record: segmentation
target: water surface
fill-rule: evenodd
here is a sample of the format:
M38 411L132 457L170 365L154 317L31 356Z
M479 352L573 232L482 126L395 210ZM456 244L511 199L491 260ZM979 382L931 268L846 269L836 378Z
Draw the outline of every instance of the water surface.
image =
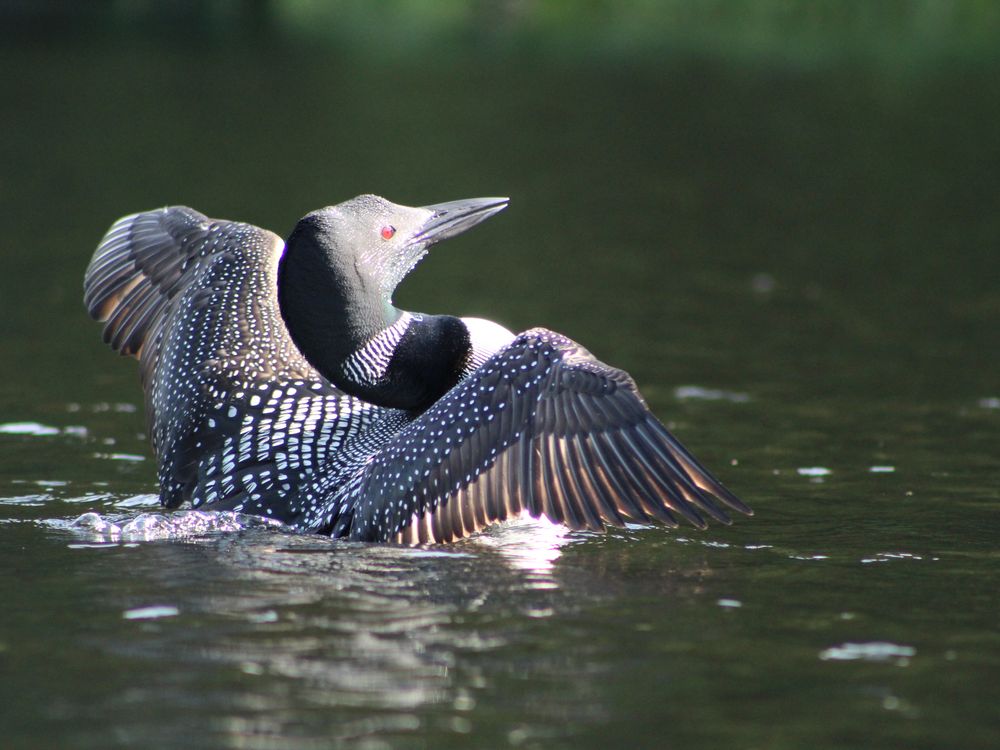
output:
M341 37L206 35L118 28L110 21L0 46L0 77L2 241L0 432L0 721L7 746L89 748L537 747L995 747L1000 647L997 592L1000 260L1000 104L997 60L950 37L870 55L838 53L834 39L817 55L785 55L778 40L758 54L751 39L730 56L708 44L581 47L591 36L552 36L551 26L473 24L442 47L431 29L390 54L358 42L364 14ZM512 196L510 209L468 235L435 248L395 300L408 309L490 317L518 330L540 324L564 332L635 377L653 409L757 514L704 532L638 527L597 535L515 525L438 551L345 544L268 528L204 529L167 538L103 535L72 522L87 512L122 525L155 509L155 468L146 444L136 367L106 350L80 303L83 270L101 233L121 214L176 202L285 233L305 211L370 190L410 204L497 193Z

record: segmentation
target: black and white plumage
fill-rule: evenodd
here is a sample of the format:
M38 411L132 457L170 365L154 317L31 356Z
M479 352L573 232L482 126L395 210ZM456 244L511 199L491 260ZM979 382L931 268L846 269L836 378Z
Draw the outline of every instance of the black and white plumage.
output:
M598 529L632 520L676 524L679 516L701 528L706 515L728 524L727 508L750 514L750 509L712 477L650 413L628 374L605 365L568 338L542 328L515 335L491 321L404 312L391 305L392 292L432 243L464 231L505 207L507 199L478 199L410 209L374 196L360 197L304 216L285 243L272 233L247 224L210 219L187 207L174 207L127 216L114 223L96 250L85 277L85 302L92 317L105 322L104 338L116 351L139 358L163 505L235 510L277 519L300 528L358 540L416 543L451 541L523 511L580 529Z

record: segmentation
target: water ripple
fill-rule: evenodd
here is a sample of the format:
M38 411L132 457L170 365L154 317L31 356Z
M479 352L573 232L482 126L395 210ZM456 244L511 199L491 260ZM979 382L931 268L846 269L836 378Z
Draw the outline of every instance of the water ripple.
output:
M0 434L40 436L48 436L60 434L59 428L35 422L14 422L8 423L0 424Z
M891 661L900 666L905 666L916 653L916 649L910 646L896 644L889 642L876 641L858 643L848 642L823 650L819 655L820 660L843 661L875 661L882 662Z
M728 401L734 403L745 403L750 401L750 396L746 393L725 390L704 388L703 387L691 385L692 386L682 386L675 388L674 393L675 398L679 400L691 400Z

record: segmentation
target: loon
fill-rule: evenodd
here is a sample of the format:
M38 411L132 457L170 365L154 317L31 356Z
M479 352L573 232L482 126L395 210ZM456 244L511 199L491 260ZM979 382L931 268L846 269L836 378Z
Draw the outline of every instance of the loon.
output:
M392 304L393 291L433 244L463 232L507 207L507 198L476 198L413 208L364 195L306 214L284 242L274 233L246 223L211 219L188 207L176 206L126 216L113 223L96 250L85 273L84 302L92 318L104 322L103 338L116 352L138 358L151 443L157 458L161 505L233 511L275 519L295 528L353 540L405 544L447 543L524 512L579 530L655 521L676 527L679 517L702 529L708 516L728 525L727 508L749 515L753 512L705 469L650 412L630 375L604 364L566 336L538 327L517 335L490 320L401 311Z

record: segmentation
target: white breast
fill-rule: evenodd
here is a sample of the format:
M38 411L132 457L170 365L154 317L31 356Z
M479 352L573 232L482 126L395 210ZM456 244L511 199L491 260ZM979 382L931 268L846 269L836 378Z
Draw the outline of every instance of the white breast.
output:
M497 323L486 319L463 317L461 319L468 329L471 343L471 349L468 367L469 372L475 370L494 354L507 345L515 338L515 334Z

